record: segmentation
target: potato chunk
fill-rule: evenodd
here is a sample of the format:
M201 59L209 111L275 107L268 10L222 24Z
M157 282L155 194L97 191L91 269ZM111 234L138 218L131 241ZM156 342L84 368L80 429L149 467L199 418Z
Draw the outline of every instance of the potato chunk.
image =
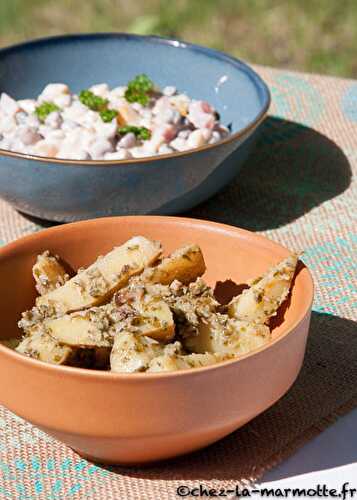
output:
M195 280L205 273L206 268L203 256L200 247L197 245L187 245L174 251L170 256L165 258L156 266L152 268L148 268L137 278L142 282L150 284L155 284L170 285L175 279L186 285Z
M49 335L62 345L81 347L110 347L113 343L113 337L110 332L111 326L104 308L96 307L82 312L67 314L59 318L47 320L44 324Z
M175 333L175 326L172 313L168 305L159 297L155 297L147 293L144 287L137 285L132 285L117 293L115 297L114 302L118 308L118 312L119 316L127 317L126 322L123 327L120 322L116 326L116 330L130 327L130 330L138 335L145 335L160 341L167 342L171 340Z
M135 328L137 334L148 336L158 341L167 342L173 338L175 333L175 326L172 314L167 304L162 301L155 299L145 303L140 303L137 307L139 314L132 320L132 324Z
M65 364L72 355L72 349L67 346L61 346L57 341L47 334L46 330L43 325L39 324L32 328L30 335L25 336L16 348L16 351L27 356L52 364Z
M208 319L200 322L198 329L198 335L189 336L183 339L184 347L192 352L200 353L204 353L208 352L212 353L242 355L260 347L265 344L270 340L270 330L266 325L260 324L253 324L248 322L231 319L225 315L219 314L215 314Z
M121 246L114 249L103 257L99 257L96 262L84 270L79 271L77 275L68 281L62 286L36 299L36 307L46 306L55 308L58 315L80 310L101 304L111 297L117 290L125 286L128 282L129 278L142 272L145 267L155 262L161 253L161 245L157 242L151 241L141 236L137 236L129 240Z
M32 269L32 273L36 283L36 289L40 295L44 295L62 286L70 277L64 268L60 263L58 258L50 253L48 250L37 256L37 260Z
M203 367L233 358L235 356L228 354L206 353L204 354L193 354L185 355L165 354L158 356L151 360L147 372L164 372L180 370Z
M23 338L16 348L16 351L24 355L52 364L73 366L85 368L98 369L103 369L108 368L109 362L110 347L104 347L80 348L76 346L63 345L49 334L44 324L38 324L31 329L30 333Z
M256 279L249 283L250 287L242 292L242 294L232 299L228 306L228 316L241 320L262 324L267 322L269 318L275 315L279 307L288 295L292 280L296 267L298 259L297 255L293 254L266 272L263 276Z
M147 295L142 296L131 303L132 295L128 294L124 297L126 302L120 303L117 295L116 300L117 304L113 303L98 307L93 307L86 310L64 315L58 318L44 320L44 325L48 333L58 342L65 345L84 348L99 347L112 347L115 333L124 330L129 330L137 335L143 335L166 342L173 338L175 329L172 313L165 302ZM120 300L124 299L121 295Z
M110 358L111 371L116 372L125 372L130 373L144 371L148 366L152 359L163 352L163 348L160 343L146 336L138 336L131 332L124 331L116 334L113 347Z

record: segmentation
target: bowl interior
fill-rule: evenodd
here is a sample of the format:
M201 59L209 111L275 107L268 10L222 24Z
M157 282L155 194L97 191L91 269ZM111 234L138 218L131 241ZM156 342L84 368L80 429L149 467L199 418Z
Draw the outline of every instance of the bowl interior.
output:
M225 55L212 50L175 41L168 41L159 38L120 34L95 34L57 37L30 42L0 50L0 92L5 91L16 99L36 97L48 82L66 82L75 93L96 83L106 82L112 87L125 84L138 73L147 73L158 86L173 85L193 98L209 100L221 114L222 123L226 125L232 123L232 132L237 132L254 121L269 103L269 93L265 85L253 71L242 63Z
M196 243L200 245L203 251L207 267L204 277L211 286L218 281L230 279L239 284L262 273L269 267L288 255L288 251L279 245L258 235L229 226L191 219L169 217L139 216L98 219L60 226L23 238L0 249L0 316L2 320L0 338L8 338L20 335L17 325L21 312L33 306L35 294L31 270L37 254L47 249L59 255L75 268L88 265L95 260L97 256L105 253L135 235L141 235L162 241L166 254L183 244ZM289 305L284 314L284 321L272 331L275 338L280 336L301 320L310 306L313 292L310 274L306 268L302 268L296 277Z

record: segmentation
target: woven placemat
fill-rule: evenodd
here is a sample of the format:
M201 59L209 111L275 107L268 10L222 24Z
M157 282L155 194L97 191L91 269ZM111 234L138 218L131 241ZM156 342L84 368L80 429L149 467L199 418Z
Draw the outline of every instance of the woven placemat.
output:
M273 101L270 115L263 126L261 139L254 153L235 181L221 193L192 211L189 216L210 219L258 231L294 250L305 251L303 259L313 273L316 285L316 296L306 357L300 376L289 393L270 409L233 434L204 450L176 460L145 468L104 468L83 460L68 448L6 410L0 407L0 498L21 499L158 499L175 499L178 485L196 486L201 483L208 487L227 488L259 479L263 473L289 455L345 412L355 407L357 402L357 335L356 320L357 220L357 190L353 173L357 173L357 83L353 81L287 72L258 67L258 71L271 87ZM26 234L42 229L42 225L20 215L7 204L0 202L0 243L5 243Z

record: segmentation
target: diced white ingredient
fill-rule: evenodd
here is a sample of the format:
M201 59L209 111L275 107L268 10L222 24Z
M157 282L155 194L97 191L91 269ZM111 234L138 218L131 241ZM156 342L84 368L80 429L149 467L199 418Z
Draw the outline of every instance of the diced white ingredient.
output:
M145 140L142 147L144 151L149 153L156 153L161 145L164 143L169 142L174 138L176 134L176 130L174 126L168 124L163 126L155 128L150 140Z
M202 129L200 129L200 131L206 143L208 142L212 135L212 129L204 128Z
M213 130L212 135L209 141L209 144L213 144L217 142L221 139L221 136L219 132L218 131L214 131Z
M70 94L62 94L54 98L53 102L59 107L62 109L70 106L72 102L72 98Z
M27 113L21 110L17 113L16 112L15 119L17 124L22 125L26 124L28 116Z
M230 134L231 133L230 129L226 128L228 127L220 126L218 129L219 133L220 131L221 137L222 138L223 138Z
M129 151L125 149L120 149L115 152L105 154L104 157L105 160L120 160L129 159L132 157Z
M213 128L215 123L215 118L214 111L208 103L204 101L192 101L189 106L189 111L187 117L190 122L197 128Z
M181 138L177 137L172 141L170 142L170 146L174 149L178 151L184 151L190 148L189 147L187 144L187 141Z
M169 154L175 151L172 148L166 144L163 144L159 147L158 152L160 154Z
M118 107L119 116L118 122L119 120L120 125L124 125L128 124L133 125L139 125L140 123L140 115L127 103L125 103Z
M90 158L90 157L89 153L83 150L79 151L77 151L77 152L73 154L71 159L76 160L89 160Z
M95 130L98 135L99 136L108 139L114 139L118 127L117 124L116 119L113 119L112 122L106 123L101 120L95 123L94 126Z
M155 116L154 121L155 124L159 124L167 123L178 124L181 119L181 117L180 113L176 110L170 107L166 107L168 108L165 108L159 113Z
M64 140L66 136L64 131L60 129L54 129L56 130L52 130L46 134L46 140L50 142L59 143L59 142Z
M57 111L55 111L48 114L45 120L45 125L46 125L51 128L56 129L60 128L61 125L63 120L62 119L61 114Z
M139 125L142 127L144 127L150 129L152 128L152 122L150 118L142 118L140 121Z
M153 140L160 144L163 142L169 142L175 138L177 130L175 126L170 124L167 124L160 127L157 127L154 131L152 135Z
M87 128L89 129L79 127L78 128L71 132L67 133L67 137L71 140L76 142L76 143L80 144L83 149L88 150L89 146L97 139L96 133L94 128Z
M78 121L82 126L87 127L94 127L96 123L100 122L103 123L98 113L87 108L87 112L82 115L78 120Z
M76 149L78 150L71 150L70 152L66 152L64 156L59 149L59 152L58 152L56 157L61 159L78 160L88 160L90 159L90 155L85 151L81 149Z
M44 88L38 99L40 102L47 101L52 101L57 97L64 94L69 94L69 88L66 84L60 83L50 83Z
M183 139L187 139L190 133L190 130L183 130L178 133L178 137Z
M37 155L47 157L54 157L56 156L58 151L58 147L55 145L45 140L40 140L42 141L37 142L33 148L33 151L35 155Z
M88 152L89 146L95 141L96 137L94 133L87 129L83 129L79 127L71 131L67 132L64 139L61 144L58 154L60 158L73 158L79 156L81 157L76 159L82 159L84 152Z
M117 147L117 149L120 148L120 149L123 148L128 149L135 146L136 142L136 135L131 132L126 134L119 140Z
M142 148L144 147L134 147L129 150L132 156L132 157L136 158L152 156L152 154L150 151L146 151Z
M166 96L173 96L176 92L176 87L172 86L165 86L163 90L163 94Z
M44 137L45 137L53 130L50 127L44 124L40 124L38 128L38 132Z
M0 100L0 110L5 114L12 117L20 110L20 108L16 100L15 100L7 94L4 91L1 95Z
M146 153L149 153L153 155L156 153L157 153L159 146L160 143L156 142L152 140L146 140L143 145L142 148Z
M142 108L141 115L143 119L147 120L151 120L152 118L153 113L152 113L151 109Z
M27 125L31 127L37 128L40 126L40 122L37 117L36 115L30 115L27 117L26 124Z
M192 132L191 133L187 140L187 147L190 148L194 148L199 147L205 144L207 142L206 141L201 131L202 130L196 130Z
M9 115L4 114L1 116L0 114L0 133L4 133L5 134L10 133L16 129L17 125L16 121L14 117Z
M23 126L19 126L17 132L17 136L20 141L25 145L31 145L42 139L41 135L37 133L36 129L25 125Z
M108 84L104 83L100 83L102 84L98 84L91 86L89 90L95 94L96 95L100 97L106 98L108 96L109 92L109 88Z
M135 103L131 103L133 104L131 105L134 110L140 112L143 110L143 106L139 103L137 102L133 102Z
M81 160L85 160L90 159L90 155L84 150L80 144L75 144L67 142L63 142L60 147L56 156L57 158L66 159Z
M71 120L67 119L63 121L62 126L62 130L66 131L75 129L76 128L80 125L79 124Z
M158 115L162 113L171 107L169 98L167 96L163 96L158 99L155 104L152 111L154 113L152 114Z
M110 93L112 96L119 97L124 97L127 87L125 86L120 86L113 88Z
M34 112L37 105L35 100L31 99L25 99L17 101L20 108L24 110L25 112L29 114Z
M90 155L93 159L102 159L105 153L107 153L112 152L114 148L113 147L112 143L106 139L102 138L96 140L89 146L88 151Z
M110 95L109 94L108 101L108 107L111 109L118 110L126 101L122 98Z
M80 123L83 116L87 113L88 109L85 105L78 101L74 101L71 106L68 107L63 110L63 118L66 120L71 120L77 123Z
M190 100L188 96L184 94L178 94L180 95L175 95L169 98L170 100L170 104L176 109L177 109L182 116L186 116L187 115L190 102Z
M18 139L14 138L14 139L11 144L11 149L19 153L25 153L26 151L26 146Z
M9 150L11 149L11 141L9 139L3 138L4 139L0 140L0 149Z

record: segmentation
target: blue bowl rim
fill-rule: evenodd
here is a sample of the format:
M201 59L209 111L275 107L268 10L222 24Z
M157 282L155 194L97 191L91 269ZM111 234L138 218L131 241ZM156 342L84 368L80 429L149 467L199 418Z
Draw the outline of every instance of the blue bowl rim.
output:
M106 166L123 165L154 162L183 156L187 156L218 147L223 144L229 143L239 139L244 139L263 121L266 116L271 103L271 95L268 86L264 81L250 66L239 59L217 50L177 39L173 39L155 35L141 35L119 32L102 32L98 33L77 33L60 35L38 38L9 46L0 49L0 57L19 50L25 50L29 47L34 46L38 46L49 43L68 42L84 39L101 39L110 38L149 41L166 45L172 46L178 49L188 49L194 52L199 52L220 60L223 60L245 72L256 87L260 89L265 99L262 108L253 121L240 130L213 144L208 144L185 151L144 157L120 160L72 160L32 155L0 149L0 158L2 156L47 163L61 164L73 166Z

